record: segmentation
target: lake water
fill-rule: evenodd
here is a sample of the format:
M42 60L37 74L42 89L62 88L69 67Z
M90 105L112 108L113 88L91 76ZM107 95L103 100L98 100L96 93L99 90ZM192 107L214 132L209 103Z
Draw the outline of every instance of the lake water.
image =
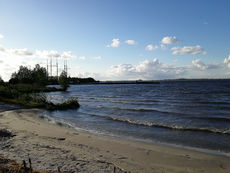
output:
M211 81L164 81L159 84L141 84L87 85L75 85L70 87L67 92L60 92L48 93L49 98L55 102L60 102L71 96L78 97L81 107L76 110L45 112L43 114L71 125L73 127L100 134L129 138L151 142L159 142L207 149L230 152L230 80L213 80Z

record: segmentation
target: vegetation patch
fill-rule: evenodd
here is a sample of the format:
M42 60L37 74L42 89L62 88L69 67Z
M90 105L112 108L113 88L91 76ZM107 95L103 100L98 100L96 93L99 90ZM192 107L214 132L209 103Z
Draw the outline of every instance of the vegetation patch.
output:
M4 158L0 158L0 173L48 173L48 171L37 171L32 169L32 166L30 158L29 161L29 166L27 166L25 161L24 160L22 164L18 163L13 160Z
M47 100L47 99L44 93L47 92L66 91L69 86L69 80L67 76L67 73L63 71L59 77L59 81L61 88L49 87L45 86L49 83L50 77L47 76L47 72L45 68L36 65L34 69L32 70L24 66L20 66L19 70L12 74L10 81L6 84L0 77L0 101L17 104L30 108L43 108L49 110L58 110L75 109L80 106L78 102L77 98L70 98L64 102L55 104Z
M12 133L5 129L0 129L0 138L9 138L14 136L16 136L12 134Z

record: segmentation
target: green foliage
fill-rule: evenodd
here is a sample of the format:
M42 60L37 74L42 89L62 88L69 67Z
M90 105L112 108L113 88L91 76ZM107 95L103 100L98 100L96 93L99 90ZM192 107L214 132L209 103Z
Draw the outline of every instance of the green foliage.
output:
M48 84L47 73L46 69L37 64L33 70L30 69L24 66L20 66L19 70L17 72L13 73L9 82L10 83L4 83L0 76L0 101L3 101L22 105L28 107L35 108L45 108L49 110L56 110L75 109L80 106L76 98L70 98L62 103L55 104L51 102L48 102L44 92L62 91L66 91L69 86L69 77L68 79L67 74L64 70L60 76L60 80L61 90L54 87L44 87ZM58 80L57 79L52 80Z
M50 102L46 105L46 109L51 110L62 110L71 109L75 109L79 107L80 106L78 102L78 99L76 98L70 97L69 99L62 103L60 103L54 104Z
M34 83L41 86L45 86L47 83L47 77L48 75L46 69L44 67L40 67L40 65L38 64L36 64L35 67L32 72L32 75Z
M71 77L70 79L70 83L73 84L83 84L94 83L98 82L96 80L90 77L88 78L81 78Z
M35 84L41 86L45 86L47 83L47 72L45 68L40 66L38 63L33 70L32 70L25 66L20 66L19 70L11 75L11 79L9 81L10 84Z
M0 75L0 85L4 84L4 82L2 78L1 77Z
M79 107L80 106L78 102L77 98L70 98L64 102L62 103L55 104L51 102L47 101L47 99L44 93L43 92L37 93L39 92L33 92L40 89L35 89L32 85L24 84L20 84L16 85L5 85L7 86L0 85L0 101L3 101L22 105L27 107L34 108L44 108L50 110L58 110L75 109ZM53 89L51 87L50 91Z
M59 78L59 83L61 87L65 92L69 86L69 80L67 76L67 73L64 71L63 70Z

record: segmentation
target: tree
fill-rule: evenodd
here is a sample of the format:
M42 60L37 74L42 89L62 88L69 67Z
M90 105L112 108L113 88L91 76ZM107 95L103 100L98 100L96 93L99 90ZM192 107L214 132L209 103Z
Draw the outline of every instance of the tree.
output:
M4 84L4 82L1 76L0 77L0 84Z
M9 83L14 84L22 83L23 84L36 84L40 86L44 86L47 85L47 72L45 68L40 66L39 64L36 64L34 69L32 70L25 66L20 66L19 70L11 75L11 79L10 79Z
M35 67L32 72L32 76L34 81L34 83L38 84L36 85L45 86L47 83L47 73L46 68L42 67L41 68L39 64L36 64Z
M68 79L66 71L62 71L62 72L59 78L59 83L62 89L66 91L69 86L69 79Z
M19 70L18 71L18 72L13 73L10 80L10 83L23 83L30 84L34 82L33 79L32 74L32 70L29 69L25 66L20 66Z

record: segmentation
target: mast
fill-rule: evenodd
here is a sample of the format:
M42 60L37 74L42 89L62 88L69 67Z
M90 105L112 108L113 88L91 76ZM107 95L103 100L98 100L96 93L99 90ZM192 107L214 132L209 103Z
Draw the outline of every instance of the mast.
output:
M51 56L50 63L50 75L52 78L52 58Z
M47 68L46 66L47 70L46 68L47 74L47 78L49 76L48 65L49 67L48 62L48 58L47 60Z
M58 58L56 56L56 66L57 78L58 80Z

